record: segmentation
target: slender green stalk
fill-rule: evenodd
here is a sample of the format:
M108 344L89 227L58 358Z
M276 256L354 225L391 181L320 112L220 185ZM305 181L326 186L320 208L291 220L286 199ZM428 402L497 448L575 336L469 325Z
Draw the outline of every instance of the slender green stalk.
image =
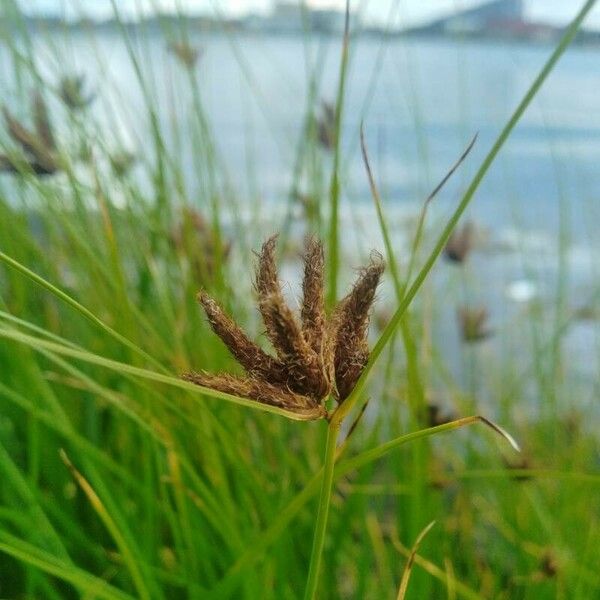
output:
M343 37L338 90L336 103L334 139L335 143L330 191L330 222L328 252L329 262L328 266L329 274L327 302L328 306L334 306L337 296L337 283L339 264L339 207L340 185L339 181L341 129L345 92L345 86L348 62L350 0L346 0L344 37Z
M319 489L323 490L324 468L322 468L310 480L288 505L279 512L277 517L259 538L253 540L246 551L240 556L214 591L220 594L231 590L236 580L244 570L256 563L271 544L284 532L286 528ZM334 468L333 481L337 481L355 470L363 467L381 458L388 453L405 444L439 434L448 432L477 423L485 423L505 438L505 433L492 425L486 420L479 416L469 416L440 425L408 433L363 452L343 461L339 460L347 447L346 443L341 444L334 456Z
M333 480L337 442L342 421L334 415L328 426L325 456L323 471L323 477L319 501L319 505L307 582L304 596L305 600L311 600L315 598L318 584L318 579L322 558L323 548L325 539Z
M45 349L60 355L67 356L123 374L131 375L144 379L173 386L190 392L224 400L261 411L282 415L294 420L308 420L303 412L294 412L252 400L217 391L184 381L183 379L144 369L109 359L86 351L44 340L23 334L16 330L0 328L0 337L13 340L26 345L39 352ZM314 417L308 416L309 421Z

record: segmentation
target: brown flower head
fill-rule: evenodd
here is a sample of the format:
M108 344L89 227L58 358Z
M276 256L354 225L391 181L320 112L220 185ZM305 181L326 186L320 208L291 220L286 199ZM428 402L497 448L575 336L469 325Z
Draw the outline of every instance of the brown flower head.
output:
M425 422L431 427L433 427L445 424L457 419L457 416L451 412L447 411L443 411L439 404L431 402L426 405L424 413L426 417Z
M532 475L525 473L519 473L519 471L525 471L533 469L533 464L531 459L526 454L516 459L509 460L505 458L503 461L506 469L510 471L517 471L511 475L512 479L519 481L527 481L532 479Z
M321 107L321 115L316 119L318 140L321 146L326 150L332 150L335 144L335 133L336 119L335 108L328 102L322 100Z
M137 161L137 157L134 153L124 149L121 149L109 155L109 160L113 171L117 178L123 178L129 173Z
M492 333L491 329L486 325L489 318L489 313L485 307L474 308L466 307L461 307L458 311L458 320L463 341L467 343L472 343L484 340L489 337Z
M189 69L194 68L201 54L201 51L187 42L180 42L174 41L168 44L169 51L175 55L182 65Z
M59 93L62 100L67 107L72 110L80 110L85 108L91 104L95 98L94 92L86 92L85 76L81 75L74 75L72 76L65 76L61 79Z
M224 392L253 399L258 402L280 407L301 414L307 419L315 419L328 416L323 401L332 394L340 404L352 391L368 359L367 335L370 311L384 266L382 258L374 254L369 265L362 270L349 294L341 300L330 316L326 315L324 299L324 260L322 244L313 238L307 242L304 259L303 294L299 318L289 307L282 294L275 261L276 235L265 242L259 255L256 282L259 309L267 335L277 355L271 355L254 343L208 294L200 291L198 298L208 318L210 325L246 372L246 377L240 378L225 374L189 373L182 376L188 381Z
M20 161L6 155L0 155L0 171L15 173L21 172L19 162L27 164L34 173L40 175L49 175L54 173L59 169L56 157L56 145L45 101L40 93L36 92L33 96L32 101L33 114L35 129L31 130L18 121L6 107L2 108L8 132L11 138L20 145L25 155Z
M188 263L195 279L201 286L208 285L213 282L222 262L228 260L231 250L231 242L219 238L201 213L190 207L182 207L180 218L171 233L170 240L173 246L182 257L188 257Z
M474 240L474 233L473 223L467 222L462 228L454 231L449 239L445 247L444 252L445 257L449 260L456 263L463 263L472 249Z

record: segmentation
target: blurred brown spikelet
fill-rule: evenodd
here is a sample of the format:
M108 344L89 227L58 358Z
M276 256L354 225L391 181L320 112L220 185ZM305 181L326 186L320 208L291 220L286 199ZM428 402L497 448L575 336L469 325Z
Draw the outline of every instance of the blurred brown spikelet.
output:
M318 141L323 148L327 150L333 150L335 143L336 116L334 107L328 102L322 100L321 107L321 114L316 120Z
M48 112L47 106L42 96L39 92L36 92L33 97L33 108L35 127L40 139L47 149L54 150L56 149L56 144L53 131Z
M327 417L324 401L332 393L340 404L351 393L368 359L369 353L366 341L370 311L384 266L381 256L373 257L369 266L363 269L352 290L338 305L329 319L326 314L324 304L324 260L322 243L314 239L307 240L304 261L303 297L299 320L284 300L275 262L276 235L264 243L258 258L256 281L259 308L266 330L277 356L273 357L249 339L239 326L203 291L198 296L214 332L218 335L247 374L246 378L237 378L227 374L189 373L182 376L188 381L217 390L250 398L258 402L280 407L303 415L307 420Z
M65 105L72 110L80 110L89 106L95 98L95 93L86 93L85 88L85 76L81 75L63 76L59 86L59 95Z
M185 257L189 257L189 264L194 278L201 286L209 286L214 280L221 263L228 259L231 251L231 242L219 239L200 212L187 205L181 211L181 216L171 233L170 240L175 249Z
M433 427L445 424L454 420L458 417L451 412L444 412L438 404L434 402L431 402L426 405L425 410L426 408L425 414L426 416L425 421L429 427Z
M13 116L5 105L2 110L9 135L23 150L25 155L22 160L37 175L49 175L55 173L59 168L56 156L56 145L48 113L47 106L40 92L35 92L32 97L32 105L35 128L32 132ZM20 173L19 162L8 155L0 155L0 171L15 173Z
M474 240L474 232L473 223L467 222L462 228L454 231L448 240L444 250L444 254L447 259L456 263L463 263L472 249Z
M540 564L540 571L545 577L550 578L555 577L559 570L559 563L554 553L550 551L545 552L541 559Z
M127 150L119 150L109 155L109 161L115 175L119 178L125 177L131 170L137 161L137 157L134 153Z
M181 42L171 41L168 46L169 51L173 53L185 68L192 69L196 65L201 54L200 49L184 41Z
M532 461L526 454L516 459L509 460L505 458L503 462L506 469L510 471L527 471L534 468ZM532 479L532 475L525 473L515 473L510 476L516 481L527 481Z
M462 340L467 343L474 343L484 340L492 335L492 330L486 325L489 318L488 310L484 307L475 308L467 307L460 307L457 314Z

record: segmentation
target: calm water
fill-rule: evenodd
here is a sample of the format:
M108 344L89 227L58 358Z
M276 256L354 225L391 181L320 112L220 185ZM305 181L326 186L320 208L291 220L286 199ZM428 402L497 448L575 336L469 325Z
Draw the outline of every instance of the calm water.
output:
M548 56L551 47L423 40L384 41L364 38L353 42L344 125L344 242L347 252L381 245L358 147L358 124L364 119L369 145L400 255L407 246L406 224L417 211L421 201L452 164L475 133L480 133L477 145L465 164L434 204L431 227L437 228L456 202L478 165ZM521 324L531 298L553 307L560 280L568 286L566 309L587 304L597 288L600 251L600 167L600 50L573 48L566 54L511 137L476 195L469 215L486 234L486 242L474 256L464 277L450 267L437 266L434 289L471 303L484 303L490 306L495 327ZM337 40L246 36L202 36L191 39L205 50L196 70L202 95L232 186L240 196L259 197L265 207L265 230L278 227L267 217L280 214L290 188L299 131L306 111L307 85L316 64L321 68L319 98L334 100L340 48ZM149 126L139 85L119 34L101 33L94 38L80 33L38 42L35 53L44 74L51 82L64 72L86 72L91 85L101 91L93 110L121 143L143 152L147 145ZM165 50L165 39L153 33L137 44L142 71L152 80L151 87L165 136L173 151L181 153L188 176L193 187L194 163L189 141L191 96L184 71ZM589 323L575 326L566 341L576 371L595 372L596 357L591 365L590 351L596 347L597 328ZM455 302L437 314L439 337L456 341ZM2 76L9 87L13 81L6 56L1 54ZM558 240L561 231L567 250L561 267Z
M450 208L552 49L546 46L502 45L419 40L393 41L360 38L353 43L344 126L344 161L346 202L370 204L368 189L358 149L358 125L364 119L373 161L391 210L415 207L443 174L477 131L480 139L464 167L437 203L438 208ZM322 68L319 97L330 101L335 97L340 46L335 39L304 40L296 37L236 36L198 36L191 40L205 50L197 69L202 96L232 183L241 195L248 190L248 171L252 171L253 188L265 202L280 202L289 191L299 131L306 111L307 82L316 63ZM592 246L600 191L600 94L599 50L574 48L565 56L517 128L478 192L471 212L474 218L496 229L508 230L518 224L520 229L555 234L558 228L561 197L568 206L568 226ZM87 34L51 38L51 44L40 41L35 57L50 82L64 72L86 72L93 87L101 89L101 101L94 105L98 114L120 138L137 150L145 148L149 127L140 89L120 34L101 33L92 38ZM137 43L141 66L149 81L166 137L181 146L188 173L193 170L193 158L185 146L189 138L191 95L182 69L165 49L165 40L160 35L149 35ZM10 66L4 56L3 79L11 80Z
M459 177L445 195L451 200L474 170L551 51L551 47L439 41L386 41L362 38L353 42L344 127L345 166L350 175L346 188L352 202L370 202L359 156L357 134L360 119L364 119L372 153L390 204L417 203L456 158L474 133L479 132L479 142ZM298 133L306 108L308 76L315 63L322 67L319 97L332 101L336 94L339 46L335 39L318 39L308 42L298 37L244 37L238 34L230 38L222 36L198 36L191 41L205 50L197 69L203 99L235 187L244 188L250 161L262 198L278 201L289 189ZM516 130L480 190L472 213L496 226L514 222L517 215L523 227L556 227L560 197L568 199L573 225L586 225L600 190L600 141L599 50L574 48L567 53ZM40 41L35 58L51 83L61 73L86 72L92 87L101 88L101 100L94 108L101 115L119 116L120 134L132 144L143 144L148 135L148 124L140 90L120 34L101 33L92 38L86 33ZM141 67L148 78L166 136L186 135L191 99L182 69L165 49L165 40L158 35L147 35L137 43ZM2 52L2 79L12 84L11 67Z

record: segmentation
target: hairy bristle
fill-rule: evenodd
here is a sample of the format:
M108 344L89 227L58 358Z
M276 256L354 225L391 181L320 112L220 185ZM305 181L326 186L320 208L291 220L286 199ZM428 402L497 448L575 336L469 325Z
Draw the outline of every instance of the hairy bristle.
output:
M333 326L335 330L335 347L334 354L336 385L340 401L344 400L353 388L368 359L367 335L370 309L374 300L376 290L385 267L384 261L380 255L373 255L369 266L364 269L358 278L349 294L341 301L336 310L333 319Z
M330 389L330 379L325 377L325 372L319 357L311 349L306 342L294 316L287 305L276 296L265 299L264 304L264 312L269 315L272 330L277 340L276 350L288 373L287 385L296 392L322 398L328 394Z
M360 341L355 348L348 348L336 355L335 360L335 368L336 386L339 402L343 402L351 393L363 370L369 358L369 350L366 341Z
M48 149L55 149L56 147L55 141L48 113L47 106L40 92L36 92L33 97L33 108L36 131L40 139Z
M302 330L305 340L314 351L320 355L323 347L323 333L325 329L324 284L324 258L323 247L320 241L310 238L307 243L304 258L303 297L301 311Z
M265 326L267 335L281 359L285 360L294 355L298 355L299 359L310 358L309 347L304 339L299 323L284 299L279 282L275 260L275 248L277 236L273 236L264 243L260 254L256 280L256 285L258 293L259 307Z
M249 339L245 333L222 309L217 302L202 290L197 297L207 316L211 328L227 347L235 358L248 373L256 373L265 376L272 376L282 370L282 366L276 359L269 355L256 344Z
M370 265L363 269L356 281L350 293L341 301L336 309L334 316L337 326L337 345L348 345L355 339L365 339L368 324L369 314L381 276L385 267L384 261L380 255L373 255Z
M273 235L263 243L259 256L258 268L256 275L256 285L259 296L269 296L280 290L277 269L275 259L275 252L278 235Z
M320 406L316 406L313 400L307 397L271 384L265 381L253 378L240 378L227 374L214 374L193 372L184 374L182 378L195 384L240 397L251 399L269 405L291 410L304 410L315 409L320 415Z

